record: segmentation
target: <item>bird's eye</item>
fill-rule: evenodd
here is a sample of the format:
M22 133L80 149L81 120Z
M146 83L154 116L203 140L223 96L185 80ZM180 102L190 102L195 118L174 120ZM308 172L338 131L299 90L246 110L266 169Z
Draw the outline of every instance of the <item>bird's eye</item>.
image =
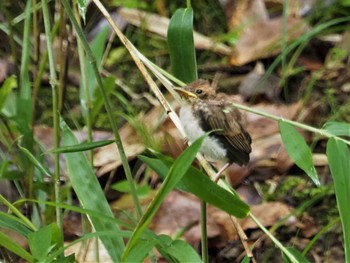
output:
M203 90L201 89L196 89L195 92L197 94L202 94Z

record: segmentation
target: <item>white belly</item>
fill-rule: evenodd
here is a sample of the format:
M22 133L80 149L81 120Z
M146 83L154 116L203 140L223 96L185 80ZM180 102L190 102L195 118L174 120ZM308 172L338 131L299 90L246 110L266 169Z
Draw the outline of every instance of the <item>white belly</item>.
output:
M181 107L179 115L181 121L187 136L190 142L194 141L205 133L200 126L198 120L193 116L192 112L191 107L186 105L186 106ZM200 152L206 156L215 160L226 160L226 150L222 146L220 142L216 138L212 138L207 137L204 141L201 147Z

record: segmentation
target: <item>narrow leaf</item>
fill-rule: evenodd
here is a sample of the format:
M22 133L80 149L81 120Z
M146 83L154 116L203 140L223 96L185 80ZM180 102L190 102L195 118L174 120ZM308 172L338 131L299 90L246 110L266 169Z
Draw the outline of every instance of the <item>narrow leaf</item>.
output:
M323 129L336 136L350 136L350 125L349 123L339 122L335 122L331 121L324 124Z
M312 180L316 185L320 184L316 170L313 163L312 154L310 149L306 143L303 137L296 131L292 125L287 123L283 121L279 121L279 127L281 136L285 147L289 155L298 167L302 169Z
M28 158L42 174L44 174L50 177L52 177L52 175L42 163L27 149L19 145L18 146L19 148Z
M185 9L178 9L174 14L171 19L168 29L167 35L167 39L169 50L172 69L173 75L185 83L189 83L195 81L197 78L197 67L195 53L193 33L193 12L192 8L187 8Z
M114 140L101 140L103 141L86 142L74 145L69 146L61 147L48 151L47 153L66 153L79 152L91 150L101 147L111 144L115 142Z
M97 212L108 217L113 217L113 214L110 208L99 183L87 158L82 152L76 152L74 153L67 153L65 154L67 165L68 174L74 189L83 207ZM106 236L100 237L108 252L114 262L120 262L120 257L124 247L124 243L122 237L117 235L111 236ZM102 220L101 218L89 215L90 220L96 231L110 231L112 232L118 229L118 224ZM78 144L78 141L63 119L61 122L62 136L62 145L66 146Z
M33 256L29 253L13 240L13 237L11 237L11 238L4 234L5 233L0 232L0 246L12 252L20 257L25 260L29 262L34 262L34 260Z
M344 243L345 253L345 262L350 262L350 200L350 154L347 146L344 142L337 140L333 138L330 138L327 144L327 148L326 152L331 172L334 182L337 204L342 224L343 230Z

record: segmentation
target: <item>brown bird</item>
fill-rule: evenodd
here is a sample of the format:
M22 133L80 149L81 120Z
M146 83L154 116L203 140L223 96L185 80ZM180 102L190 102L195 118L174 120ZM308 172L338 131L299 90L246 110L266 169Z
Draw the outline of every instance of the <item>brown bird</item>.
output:
M212 131L203 143L200 152L212 159L228 162L229 164L236 163L243 166L249 162L249 155L251 151L251 138L247 131L245 130L241 113L226 100L217 96L215 87L214 89L207 80L200 79L192 83L182 89L175 88L186 101L185 105L181 107L179 116L185 130L187 136L190 141L195 140L206 132Z

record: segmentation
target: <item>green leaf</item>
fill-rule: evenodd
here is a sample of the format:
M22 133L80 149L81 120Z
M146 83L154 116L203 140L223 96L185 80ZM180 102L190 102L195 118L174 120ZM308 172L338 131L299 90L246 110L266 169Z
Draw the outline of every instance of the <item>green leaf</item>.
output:
M32 107L31 85L32 87L29 77L30 49L31 41L30 43L31 15L31 10L32 8L31 1L26 1L24 29L23 38L24 39L23 44L21 60L20 76L19 81L19 92L18 97L16 103L16 115L15 120L18 129L23 136L22 141L24 147L32 151L33 147L32 117L32 113L33 105ZM23 163L23 168L27 170L29 162L23 155L21 159Z
M10 94L12 90L13 89L17 87L17 80L15 76L11 76L7 78L0 89L0 111L2 111L3 107L8 96Z
M336 136L350 136L350 124L342 122L335 122L332 121L325 123L323 127L321 128Z
M219 208L220 209L234 216L239 218L243 218L247 216L249 212L249 206L243 202L240 198L232 193L221 187L215 183L207 176L199 170L191 166L188 171L182 179L177 183L176 188L183 191L191 193L195 195L200 199ZM162 158L162 160L147 157L143 156L139 156L139 159L148 165L152 169L162 178L164 179L172 163L171 158Z
M140 236L148 225L154 216L166 196L175 186L184 175L185 174L195 158L197 153L200 148L202 143L207 135L207 133L199 138L190 146L179 156L171 167L167 176L163 183L157 192L154 198L151 202L146 211L139 221L137 226L134 231L123 253L122 258L123 262L129 256L130 252L137 242Z
M93 103L91 111L91 121L94 122L99 114L100 114L101 110L104 105L104 102L102 94L100 89L96 89L95 92L94 96L92 97ZM107 96L109 96L113 90L115 86L115 77L111 76L107 77L102 79L105 88Z
M327 143L327 148L326 152L331 172L334 182L337 203L343 229L344 244L345 252L345 262L350 262L350 200L350 154L347 146L345 143L334 138L330 138Z
M9 229L18 233L26 237L32 232L21 220L14 216L10 214L6 213L0 211L0 227L3 228Z
M52 175L42 163L27 149L19 145L18 146L19 148L28 158L36 167L41 173L46 175L50 177L52 177Z
M317 173L313 163L312 154L310 149L306 143L303 137L296 131L292 125L283 121L279 121L279 127L281 136L285 147L289 155L298 167L302 169L312 180L316 185L320 185Z
M86 151L94 149L105 146L111 144L115 142L114 140L100 140L102 141L86 142L75 145L68 146L62 147L57 148L49 151L46 153L64 153L79 152Z
M80 101L82 108L82 115L86 118L89 111L93 106L95 102L95 98L97 86L97 82L95 77L93 68L92 64L88 62L84 56L85 62L85 73L84 80L81 80L80 95ZM91 44L91 49L96 59L97 66L100 66L105 48L105 44L107 39L108 33L108 26L102 28ZM91 105L88 105L87 96L89 96ZM88 86L86 87L83 86L84 82Z
M298 262L309 263L310 261L302 255L302 253L293 247L287 247L286 249L292 254L297 261ZM283 253L282 252L282 257L284 262L288 263L293 262Z
M194 249L194 248L184 241L182 240L173 240L168 236L164 235L162 235L158 237L159 242L157 246L156 246L158 250L165 258L169 262L202 262L202 261L198 254Z
M97 212L108 217L114 217L105 196L89 162L83 152L76 152L74 153L68 153L64 154L66 158L68 174L72 185L83 207ZM111 236L104 236L100 238L114 262L120 262L120 257L124 247L123 238L117 235ZM118 228L118 224L102 220L101 218L89 215L90 220L96 231L110 231L112 232ZM62 146L66 146L78 144L78 141L63 119L61 122L62 136Z
M0 246L12 252L20 257L25 260L29 262L33 262L34 261L34 257L30 254L18 244L15 241L14 242L12 236L11 238L6 235L0 231Z
M111 189L113 189L120 192L126 193L130 193L130 186L127 180L123 180L119 182L112 185L111 184ZM143 196L147 195L150 191L152 189L148 186L150 185L144 184L146 185L136 185L136 192L139 196Z
M195 81L197 78L197 67L194 44L193 29L193 12L192 8L188 8L184 9L180 9L176 10L170 21L167 34L167 39L173 75L185 83L189 83Z
M86 0L76 0L77 3L79 8L79 13L83 20L83 21L85 25L86 19Z
M52 248L51 243L51 226L49 225L31 233L28 237L29 246L32 253L36 260L40 261L44 261L44 260Z

